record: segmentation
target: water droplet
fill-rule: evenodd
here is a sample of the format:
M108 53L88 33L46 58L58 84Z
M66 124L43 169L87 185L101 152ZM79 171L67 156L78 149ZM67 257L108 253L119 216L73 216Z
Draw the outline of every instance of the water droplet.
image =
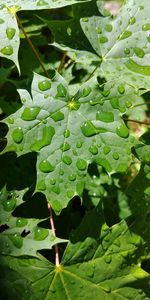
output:
M40 108L38 107L26 107L23 112L21 116L21 117L23 120L28 121L35 120L40 111Z
M69 150L70 149L70 145L66 142L65 142L61 145L61 149L63 152Z
M70 190L71 191L67 191L67 197L71 199L72 197L73 199L74 193L74 192Z
M84 187L84 182L80 181L78 181L76 185L76 190L79 196L82 196L82 194Z
M19 128L14 129L12 133L12 137L14 141L14 142L18 143L22 143L21 142L23 139L23 132L21 127L17 127Z
M12 40L15 34L16 30L17 29L11 28L7 28L6 30L6 34L9 40Z
M108 38L104 36L100 36L102 37L99 37L98 41L100 42L98 43L107 43L108 42Z
M131 17L128 22L129 25L131 25L135 24L136 21L135 17Z
M45 146L49 145L50 144L53 137L55 133L55 129L53 127L49 126L45 126L43 129L43 132L41 140L36 141L35 143L31 145L30 149L33 151L38 151Z
M72 32L72 31L70 27L68 27L67 29L67 33L70 37Z
M69 175L68 178L70 181L75 181L76 179L76 175L72 173L72 174Z
M44 180L40 180L42 181L39 181L37 185L37 189L42 191L46 190L46 185Z
M45 239L48 235L49 234L48 229L37 227L34 229L34 239L38 241L41 241Z
M49 4L44 0L39 0L36 5L38 6L42 6L47 5Z
M50 179L50 181L51 185L55 185L56 184L56 180L54 179Z
M150 30L150 23L146 23L148 24L144 24L142 27L142 30L145 31L146 31Z
M69 101L68 102L68 106L70 110L78 110L80 107L80 103L76 101L73 99Z
M110 92L110 90L104 90L101 92L104 97L105 97L109 96ZM103 101L104 100L102 99L99 101ZM104 103L105 102L103 102L103 103ZM101 103L100 102L100 104L101 104Z
M10 199L2 201L2 203L4 210L9 212L10 211L14 210L14 209L16 205L16 199L13 197L10 198Z
M42 91L45 91L51 88L51 84L50 80L44 80L42 82L41 80L38 84L38 88Z
M104 289L105 292L110 293L111 292L111 288L108 284L104 284L100 286Z
M65 156L62 157L62 160L65 164L70 165L72 162L72 160L70 156L65 155Z
M113 158L116 160L120 159L119 158L119 154L115 152L113 154Z
M104 259L107 264L111 263L112 259L112 256L110 255L108 255L104 257Z
M116 129L116 131L117 135L123 138L127 138L129 135L129 131L125 124L123 124L125 123L121 124L121 126Z
M0 24L3 24L4 22L4 20L0 18Z
M118 85L118 91L120 94L124 94L125 90L125 89L124 85L120 85L119 87Z
M79 140L76 144L77 149L78 148L81 148L83 143L80 141Z
M1 49L0 52L5 55L9 55L8 56L13 54L13 49L11 45L7 46Z
M106 31L111 32L113 28L111 24L106 24L105 29Z
M88 22L89 19L86 17L85 17L81 19L83 22Z
M57 185L52 187L52 191L56 194L60 194L60 187Z
M9 239L11 240L15 247L19 248L18 249L22 247L23 243L23 239L20 234L21 233L14 233L16 234L9 235Z
M142 66L138 64L134 61L132 59L128 59L130 60L126 63L125 64L126 67L133 72L144 75L149 76L150 74L150 66Z
M7 120L8 123L10 124L14 124L14 118L10 118L10 116Z
M89 277L93 277L94 276L95 266L90 263L89 263L86 270L85 271L86 275Z
M150 35L148 37L147 35L147 40L150 44Z
M121 34L120 39L121 40L125 39L131 36L132 34L133 33L129 31L125 31Z
M106 169L107 172L111 172L112 170L111 166L108 160L99 158L96 159L97 164L101 165L102 166Z
M94 155L96 155L98 153L98 149L97 146L93 145L89 147L89 151Z
M129 55L130 53L130 49L129 48L125 48L124 51L125 54Z
M61 112L60 111L53 113L51 116L51 117L55 122L60 121L64 119L64 114Z
M60 83L57 87L57 93L56 97L65 97L67 93L67 91L65 87Z
M81 125L81 127L82 133L87 137L89 137L95 135L97 132L96 128L94 126L91 121L87 121L85 122Z
M87 168L87 164L85 160L81 159L78 159L76 163L77 168L80 170L85 170Z
M17 218L16 222L16 226L19 227L23 227L27 225L28 221L27 219L23 218Z
M113 122L114 120L114 116L112 112L108 112L100 111L102 112L98 111L96 114L96 120L100 120L100 121L108 123L106 122L110 123L108 122Z
M96 31L98 34L102 33L102 29L100 27L96 27Z
M43 172L46 173L54 171L54 167L51 165L49 161L45 159L46 160L41 161L39 165L39 169Z
M51 234L50 238L50 242L51 240L52 242L56 240L56 237L52 234Z
M55 200L54 200L52 204L52 206L53 208L56 213L60 213L60 212L62 209L62 207L59 201Z
M70 132L67 128L64 132L64 137L67 138L70 136Z
M103 151L104 154L108 154L111 150L109 146L104 146Z
M118 172L125 173L128 167L129 166L123 163L121 163L117 166L116 171Z
M138 57L143 58L145 54L143 50L139 48L135 47L137 48L133 48L134 53L138 56Z
M89 87L87 87L83 89L82 93L82 97L87 97L91 92L91 88Z

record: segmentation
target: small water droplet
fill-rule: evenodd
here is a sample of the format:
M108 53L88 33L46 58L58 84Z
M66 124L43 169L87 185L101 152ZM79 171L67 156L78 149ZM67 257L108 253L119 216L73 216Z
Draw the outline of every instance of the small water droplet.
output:
M145 54L142 48L141 50L140 48L136 47L137 48L133 48L134 53L138 56L138 57L143 58Z
M64 170L60 168L59 173L60 175L64 175Z
M113 154L113 158L116 160L120 159L119 158L119 154L115 152Z
M27 219L23 218L17 218L16 223L17 228L18 227L22 227L26 226L28 222Z
M37 227L34 229L34 239L38 241L41 241L45 239L48 235L49 234L48 229Z
M7 120L8 123L10 124L14 124L14 118L10 118L10 116Z
M110 255L106 255L108 256L104 256L104 259L107 264L111 263L112 259L112 256Z
M51 185L55 185L56 184L56 180L54 179L50 179L50 181Z
M125 89L124 85L120 85L119 87L118 85L118 91L120 94L124 94L125 93Z
M44 80L42 82L41 80L38 84L38 88L42 91L45 91L51 88L51 84L50 80Z
M96 114L96 120L99 120L103 122L110 123L108 122L113 122L114 120L114 116L112 112L108 112L100 111L102 112L98 111Z
M39 0L36 5L38 6L42 6L47 5L49 4L44 0Z
M55 122L60 121L64 119L64 114L60 111L58 111L54 113L51 115L51 117Z
M67 128L64 132L64 137L67 138L70 136L70 132Z
M37 185L37 189L42 191L46 190L46 185L44 180L40 180L42 181L39 181Z
M100 42L98 43L107 43L108 42L108 38L104 36L100 36L102 37L99 37L98 41Z
M70 190L71 191L67 191L67 196L69 199L73 198L74 194L74 192Z
M87 121L85 122L81 125L81 127L82 133L87 137L89 137L95 135L97 132L96 128L94 126L91 121Z
M125 173L128 167L129 166L124 163L121 163L117 165L116 171L118 172Z
M125 54L129 55L130 53L130 49L129 48L125 48L124 51Z
M56 194L60 194L60 189L59 185L54 186L52 187L52 191Z
M21 116L21 117L23 120L28 121L35 120L40 111L40 108L38 107L26 107L23 112Z
M85 17L81 19L81 21L86 22L88 22L89 19L86 17Z
M21 142L23 139L23 131L21 127L17 127L19 128L14 129L12 133L12 137L15 143L21 143Z
M76 163L77 168L80 170L85 170L87 168L87 164L85 160L81 159L78 159Z
M105 292L110 293L111 292L111 288L108 284L104 284L100 286L104 289Z
M77 149L78 148L81 148L83 143L80 141L79 140L76 144Z
M128 22L129 25L131 25L135 24L136 21L135 17L131 17Z
M54 242L52 241L56 240L56 237L52 234L51 233L50 240L50 241Z
M87 97L91 92L91 88L89 87L87 87L83 89L82 93L82 97Z
M53 208L56 213L60 213L60 212L62 209L62 207L59 201L55 200L54 200L52 204L52 206Z
M61 149L63 152L69 150L70 149L70 145L66 142L65 142L61 145Z
M70 156L65 155L65 156L62 157L62 160L65 164L70 165L72 162L72 160Z
M120 39L121 40L125 39L131 36L132 34L132 32L130 31L125 31L121 34Z
M93 277L94 276L95 266L89 263L87 268L85 272L88 277Z
M39 169L43 172L46 173L54 171L54 167L51 165L49 161L45 159L46 160L41 161L39 165Z
M56 97L66 97L67 91L65 87L60 83L57 87L57 93Z
M101 92L104 97L105 97L109 96L110 92L110 90L104 90ZM103 101L103 99L99 100L102 101ZM100 104L101 104L101 103L100 102Z
M116 129L116 131L117 135L123 138L127 138L129 135L129 131L125 124L123 124L125 123L121 124L121 126Z
M92 144L89 148L89 151L94 155L96 155L98 153L98 149L97 146L93 145Z
M13 49L11 45L7 46L1 49L0 52L5 55L9 55L8 56L13 54Z
M67 33L70 37L72 32L72 31L70 27L68 27L67 29Z
M70 181L75 181L76 179L76 174L73 173L69 175L68 178Z
M150 30L150 23L146 23L148 24L144 24L142 27L142 30L145 31L146 31Z
M108 154L111 150L109 146L105 145L107 146L104 146L103 151L104 154Z
M16 32L16 29L12 28L7 28L6 30L6 34L9 40L12 40Z
M106 24L105 26L105 30L109 32L111 32L113 28L111 24Z
M96 31L98 34L102 33L102 29L100 27L96 27Z
M18 249L22 247L23 243L23 239L20 234L21 233L14 233L16 234L9 235L9 239L11 240L15 247L19 248Z

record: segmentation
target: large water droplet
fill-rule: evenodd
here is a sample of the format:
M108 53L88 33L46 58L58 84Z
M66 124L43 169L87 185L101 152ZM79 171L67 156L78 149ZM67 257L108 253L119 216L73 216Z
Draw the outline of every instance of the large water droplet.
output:
M30 149L33 151L38 151L45 146L49 145L50 144L53 137L55 133L55 129L53 127L49 126L50 127L46 126L43 128L43 132L41 140L36 141L35 143L31 145Z
M52 204L52 206L53 208L56 213L60 213L60 212L62 209L62 207L59 201L55 200L54 200Z
M55 122L60 121L64 119L64 114L60 111L56 112L51 115L51 117Z
M12 133L12 137L14 141L14 142L18 143L22 143L21 142L23 139L23 132L21 127L17 127L19 128L14 129Z
M133 48L134 53L135 53L138 57L143 58L145 54L143 50L143 49L136 47L137 48Z
M111 32L113 28L111 24L106 24L105 26L105 30L109 32Z
M11 45L7 46L1 49L0 52L5 55L9 55L8 56L13 54L13 49Z
M100 111L96 113L96 120L100 120L100 121L108 123L106 122L110 123L108 122L113 122L114 120L114 116L112 112L107 112L101 111L100 113Z
M78 159L76 163L77 168L80 170L85 170L87 168L87 164L85 160L81 159Z
M149 31L150 29L150 23L146 23L148 24L144 24L142 27L142 30L145 31Z
M87 137L89 137L95 135L97 132L96 128L94 126L91 121L87 121L85 122L81 125L81 127L82 133Z
M86 97L90 94L91 90L91 88L89 87L87 87L83 89L82 93L82 97Z
M62 157L62 160L65 164L70 165L72 162L72 160L70 156L65 155L65 156Z
M48 229L37 227L34 229L34 239L38 241L41 241L45 239L48 235L49 234Z
M108 38L104 36L100 36L102 37L99 37L98 41L100 42L98 43L107 43L108 42Z
M65 87L60 83L57 87L57 93L56 97L65 97L67 93L67 91Z
M39 168L42 172L46 173L54 171L54 167L51 165L49 161L45 159L46 160L41 161L40 165L39 163Z
M125 124L121 124L121 126L116 129L116 131L117 135L123 138L127 138L129 135L129 131Z
M7 28L6 30L6 34L9 40L12 40L15 34L16 30L17 29L11 28Z
M16 226L19 227L23 227L27 225L28 221L27 219L23 218L17 218L16 222Z
M130 31L125 31L121 34L120 39L121 40L125 39L131 36L132 34L132 32Z
M104 257L104 259L107 264L111 263L112 259L112 256L110 255L108 255Z
M94 155L96 155L98 153L98 149L97 146L93 145L92 144L89 148L89 151Z
M21 233L14 233L16 234L9 235L9 239L11 240L15 247L20 248L22 247L23 243L23 239L20 234Z
M38 107L26 107L23 112L21 116L22 119L26 121L28 121L35 120L37 116L40 111L40 108Z
M108 154L111 150L109 146L105 145L107 146L104 146L103 151L104 154Z
M75 181L76 179L76 174L73 173L69 175L68 179L71 181Z
M38 88L42 91L45 91L51 88L51 84L50 80L44 80L42 82L41 80L38 84Z
M16 205L16 201L15 197L13 197L7 200L2 201L2 204L5 211L10 211L14 210L14 209Z

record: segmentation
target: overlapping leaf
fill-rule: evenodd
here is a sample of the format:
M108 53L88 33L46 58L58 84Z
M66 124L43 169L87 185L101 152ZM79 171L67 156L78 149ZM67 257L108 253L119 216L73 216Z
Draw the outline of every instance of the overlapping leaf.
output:
M34 257L38 256L37 250L46 249L50 249L54 244L61 242L66 241L61 239L54 237L51 230L38 226L38 223L42 220L36 219L30 219L18 217L18 218L13 216L12 213L16 207L20 205L22 201L23 192L13 193L15 192L8 192L4 189L2 189L0 197L0 210L1 216L0 225L6 229L0 234L0 253L4 255L18 256L25 255L34 256Z
M148 0L141 1L139 0L129 0L122 8L122 9L116 18L108 17L103 17L93 16L89 18L85 18L81 19L81 25L85 34L99 57L100 62L102 58L102 63L100 69L104 76L111 78L116 76L124 78L135 86L140 87L149 87L150 65L149 66L150 50L150 24L149 20L150 8Z
M7 136L8 140L6 151L15 151L20 155L33 151L38 152L37 161L37 182L36 191L43 191L52 205L55 211L59 212L69 201L75 195L82 195L83 188L88 165L94 161L105 168L108 173L121 172L125 172L131 160L131 148L135 142L134 138L130 137L128 129L121 118L121 116L132 102L132 97L134 100L134 89L128 85L112 82L100 87L97 82L96 78L92 78L89 82L85 83L73 96L68 89L67 84L62 77L57 74L52 81L35 73L32 85L32 98L26 90L19 90L23 106L14 114L5 120L9 127L9 131ZM130 94L130 103L128 99Z
M0 8L0 56L7 58L13 61L19 69L18 56L19 45L20 41L19 36L19 31L18 26L15 15L17 11L26 10L33 10L50 9L62 7L76 3L80 3L79 2L78 0L58 0L57 2L52 0L34 0L30 1L18 0L17 1L13 0L7 0L5 1L1 1Z
M72 243L69 243L61 264L59 267L55 267L49 262L41 258L41 260L33 259L13 259L10 257L2 258L1 263L2 275L5 271L5 278L2 282L4 287L9 283L10 291L3 289L2 294L9 299L10 295L14 295L18 290L18 299L22 299L23 294L25 299L53 299L78 299L85 299L93 297L94 300L103 299L113 300L127 299L148 300L148 280L149 274L141 268L138 258L140 254L140 246L141 242L140 237L130 232L125 222L116 225L111 228L107 228L106 224L100 226L100 213L90 212L86 217L72 239ZM10 277L10 272L9 267L12 271L14 275ZM17 280L20 275L22 280Z

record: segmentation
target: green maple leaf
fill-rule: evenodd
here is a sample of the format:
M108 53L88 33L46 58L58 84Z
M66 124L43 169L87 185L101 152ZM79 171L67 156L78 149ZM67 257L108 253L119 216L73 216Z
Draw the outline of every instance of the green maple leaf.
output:
M15 14L19 11L24 10L31 10L52 9L62 7L74 4L75 3L79 3L79 1L75 0L61 0L57 2L50 0L32 0L28 1L18 0L8 0L4 1L1 1L0 8L0 56L12 60L16 65L19 70L18 54L20 41L19 34L19 30L16 18Z
M117 75L120 78L126 78L127 81L138 87L144 87L148 88L149 84L150 68L149 62L150 48L150 26L149 17L150 11L149 0L139 1L130 0L124 5L116 18L108 17L102 17L94 16L81 19L81 26L85 34L99 58L97 59L101 64L99 72L109 79Z
M15 208L22 204L22 200L23 192L8 192L5 188L1 191L0 200L0 209L1 215L0 226L6 226L7 224L7 229L3 231L0 235L0 253L4 255L18 256L27 255L31 256L38 257L37 251L43 249L50 249L57 243L64 242L67 240L63 240L54 237L52 231L46 228L43 228L37 224L44 220L34 219L30 219L18 217L14 217L12 214ZM24 237L21 235L24 231L26 233Z
M56 267L51 263L42 258L38 260L34 259L15 258L7 257L1 260L2 270L1 274L5 274L3 281L3 287L9 284L10 288L10 292L3 290L3 295L9 294L14 295L18 290L18 300L24 295L24 299L69 299L85 299L93 297L94 300L103 299L113 300L127 299L148 300L148 273L141 268L141 263L139 257L141 253L140 248L142 241L139 236L130 232L124 221L109 228L103 222L103 216L97 211L87 213L82 223L72 237L71 241L68 245L60 266ZM10 276L9 267L13 272L13 276ZM21 281L17 280L21 275ZM15 285L12 283L16 278ZM102 223L100 225L100 219Z
M85 181L89 163L95 162L104 167L109 174L116 172L125 172L131 161L131 148L135 142L134 137L130 136L128 129L121 118L121 116L131 104L135 94L135 90L130 86L113 82L108 83L100 87L97 82L97 78L93 78L84 84L73 94L69 90L66 82L60 75L56 74L52 81L42 76L35 74L31 88L32 96L25 90L19 90L20 95L23 105L20 109L5 120L9 128L7 137L8 143L5 151L15 151L20 155L33 151L37 152L37 180L36 191L42 191L47 197L56 212L60 212L62 208L66 206L71 198L76 195L82 196ZM130 95L130 104L128 99Z

